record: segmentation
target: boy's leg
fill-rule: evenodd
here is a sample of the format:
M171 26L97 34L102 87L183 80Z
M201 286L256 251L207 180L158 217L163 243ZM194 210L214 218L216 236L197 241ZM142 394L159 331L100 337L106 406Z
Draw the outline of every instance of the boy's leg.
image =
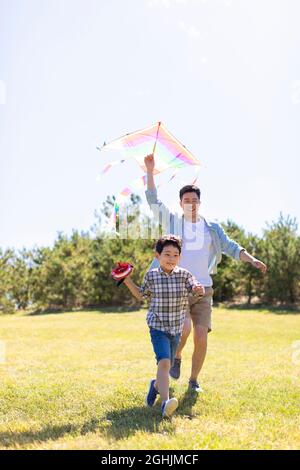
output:
M186 344L188 338L191 332L191 325L192 323L190 313L190 305L188 305L188 307L185 318L183 329L179 343L177 347L175 356L174 361L171 362L170 375L173 379L179 379L180 375L181 367L181 359L182 351ZM192 298L193 297L189 297L189 303Z
M169 400L169 375L170 363L170 359L163 359L159 361L157 369L157 376L156 383L155 385L161 397L162 402Z
M174 396L173 398L165 400L162 401L162 414L164 418L167 417L171 417L175 410L177 409L178 405L178 401ZM180 334L173 336L169 336L170 342L170 354L171 352L170 364L172 363L177 349L180 338Z
M154 385L158 391L161 397L162 402L169 400L169 372L172 360L173 360L179 341L180 335L172 336L162 331L151 328L150 329L151 340L156 357L158 366L157 371L157 377L156 381Z
M171 356L170 337L163 331L154 329L150 327L150 334L154 352L156 357L157 365L157 373L156 380L154 386L161 396L162 402L168 400L169 396L169 375Z

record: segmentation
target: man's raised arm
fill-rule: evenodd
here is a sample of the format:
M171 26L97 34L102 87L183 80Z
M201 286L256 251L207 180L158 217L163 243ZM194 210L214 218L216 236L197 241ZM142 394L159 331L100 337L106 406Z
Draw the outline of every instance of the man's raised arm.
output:
M147 171L147 189L148 191L152 191L156 189L154 181L154 175L153 177L155 163L153 154L150 154L146 156L144 160Z
M154 176L155 162L153 154L149 154L144 158L144 162L147 170L147 183L146 198L149 205L157 221L161 220L163 227L165 227L165 232L169 233L170 231L171 218L173 221L173 227L174 225L174 215L170 213L169 209L158 199L157 192L154 180Z

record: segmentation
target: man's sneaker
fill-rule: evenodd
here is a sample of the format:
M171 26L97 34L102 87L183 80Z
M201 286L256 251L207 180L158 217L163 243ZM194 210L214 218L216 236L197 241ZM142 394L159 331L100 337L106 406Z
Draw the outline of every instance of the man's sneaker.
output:
M178 402L176 398L172 398L168 400L163 402L162 407L162 417L165 418L169 418L177 408L178 406Z
M197 393L203 393L203 390L199 383L195 380L191 380L190 378L189 383L189 390Z
M181 360L182 359L179 359L175 358L172 366L170 369L169 373L172 378L178 380L180 376Z
M156 389L154 385L156 380L154 379L153 378L150 382L148 393L146 397L146 405L150 407L152 407L154 404L158 394L159 394L158 390Z

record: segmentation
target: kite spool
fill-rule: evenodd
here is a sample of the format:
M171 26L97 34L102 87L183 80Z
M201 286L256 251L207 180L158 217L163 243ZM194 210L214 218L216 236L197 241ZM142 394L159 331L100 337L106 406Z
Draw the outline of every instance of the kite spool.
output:
M125 262L126 263L117 262L115 268L111 271L111 275L113 279L117 281L117 286L119 286L124 280L132 271L134 266L129 263Z

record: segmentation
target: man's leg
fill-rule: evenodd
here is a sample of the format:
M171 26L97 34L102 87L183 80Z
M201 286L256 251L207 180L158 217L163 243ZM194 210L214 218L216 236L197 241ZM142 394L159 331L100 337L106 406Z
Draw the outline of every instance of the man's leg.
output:
M194 325L194 349L192 357L192 364L190 381L197 381L198 377L203 365L206 356L207 348L207 342L208 328L200 325Z
M191 304L190 312L194 329L194 349L192 357L192 363L190 381L190 387L197 392L201 390L197 382L199 374L202 369L205 360L207 349L207 340L208 332L211 331L211 323L212 303L213 287L205 287L205 295L192 305Z

